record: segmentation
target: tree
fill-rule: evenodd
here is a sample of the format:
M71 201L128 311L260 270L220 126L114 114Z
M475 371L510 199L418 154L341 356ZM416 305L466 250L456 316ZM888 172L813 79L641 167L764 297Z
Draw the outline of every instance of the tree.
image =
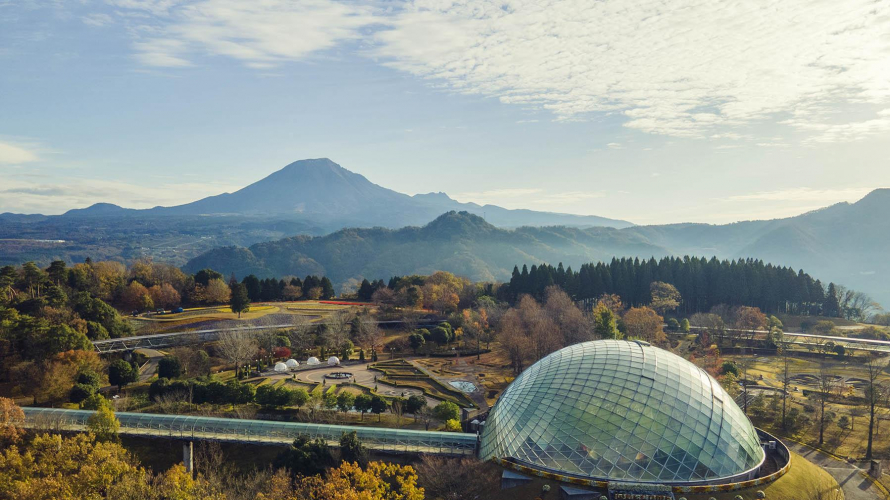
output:
M158 363L158 378L167 378L172 379L180 377L182 374L182 366L179 359L176 356L168 355L162 358Z
M390 407L386 400L381 396L375 394L371 396L370 411L378 415L378 423L381 419L381 414L386 411Z
M367 466L368 458L368 452L359 439L356 430L348 433L343 433L340 440L340 454L341 460L350 463L356 463L361 466Z
M322 474L327 468L335 465L334 459L326 443L319 439L311 440L307 435L300 435L294 441L290 447L276 457L275 462L276 467L285 467L295 476L312 476Z
M768 318L758 307L739 306L735 311L735 325L737 329L749 331L749 339L753 339L755 334L758 329L765 329L769 324Z
M818 390L815 394L818 404L819 432L819 443L821 446L824 442L824 431L826 423L827 408L827 404L837 384L838 378L832 373L828 364L823 358L820 362L818 376Z
M236 374L239 373L239 369L241 364L253 358L257 351L258 345L255 338L245 331L233 330L221 332L217 346L222 357L231 363L235 365Z
M337 396L337 407L341 412L345 413L352 409L355 403L355 396L351 393L343 389Z
M662 344L666 342L667 338L663 330L664 319L653 310L645 306L643 307L629 309L625 314L623 319L627 332L627 337L643 340L655 344Z
M229 302L232 312L238 314L238 318L240 319L243 312L248 312L250 308L250 300L248 296L247 287L243 284L233 280L230 284L231 292L230 302Z
M84 410L91 410L96 411L102 407L111 407L110 402L102 394L98 393L94 393L81 402L80 408Z
M24 412L15 403L12 399L0 397L0 451L11 445L18 443L25 433L24 429L25 417ZM2 458L0 458L0 468L2 468ZM1 480L0 484L3 484Z
M500 491L500 477L497 466L490 463L481 463L477 460L469 458L449 458L427 454L423 454L416 466L419 479L419 484L423 487L428 498L447 500L454 500L495 498Z
M417 419L417 415L420 410L427 407L427 402L426 398L420 395L411 395L406 401L405 407L405 411L414 415L415 420Z
M122 359L117 359L109 365L108 373L109 383L118 386L118 390L121 390L123 386L136 381L138 377L138 374L131 364Z
M684 333L689 333L690 331L690 323L688 319L684 318L680 323L680 331Z
M668 283L658 281L650 283L650 290L651 298L650 307L661 315L663 315L678 308L682 300L681 295L675 286Z
M416 331L409 336L409 342L415 354L416 354L418 350L424 345L426 341L422 333Z
M67 437L56 434L37 434L27 448L11 447L0 454L0 482L3 486L2 498L30 500L45 499L151 498L148 484L150 479L145 470L140 467L133 455L117 443L96 441L90 435L81 433Z
M873 441L877 412L881 405L885 403L888 393L885 387L878 383L878 379L880 375L886 367L886 361L879 357L873 353L867 353L867 359L865 365L867 378L864 393L864 403L869 418L867 446L866 451L866 460L871 460L873 457Z
M616 318L612 310L607 307L603 302L598 302L593 311L594 332L600 339L620 339L624 336L618 331Z
M297 483L293 498L298 499L375 500L424 500L423 488L416 487L417 475L412 467L372 461L364 471L358 464L343 463L337 468L331 469L325 477L319 476L302 477Z
M447 329L441 326L438 326L431 331L432 340L438 344L443 345L449 343L451 339L450 335Z
M397 397L391 400L390 405L390 411L396 418L397 422L397 427L400 427L401 423L401 419L404 412L407 404L407 400L405 398Z
M787 401L789 397L789 390L792 376L790 372L790 346L786 343L783 342L780 347L780 353L782 361L782 370L779 375L779 379L782 385L781 395L782 399L782 408L781 423L782 429L787 430Z
M225 281L221 279L212 279L203 289L202 299L204 303L209 305L224 304L230 301L231 294L231 290Z
M360 412L361 416L362 421L364 413L371 411L372 407L372 397L367 394L361 394L355 397L354 404L355 409Z
M88 430L94 434L99 441L108 441L116 439L120 425L119 421L112 410L106 406L101 406L94 414L89 417L87 424Z
M460 408L455 403L448 401L443 401L433 408L433 416L438 420L445 422L449 420L458 420L460 417Z

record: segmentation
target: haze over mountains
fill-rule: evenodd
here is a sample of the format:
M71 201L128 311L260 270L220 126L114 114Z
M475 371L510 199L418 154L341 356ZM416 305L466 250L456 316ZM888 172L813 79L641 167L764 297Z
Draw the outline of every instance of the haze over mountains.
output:
M424 224L442 213L453 210L464 211L485 217L492 224L502 227L515 227L525 225L555 225L629 227L632 223L595 216L586 216L526 210L511 210L492 205L481 206L474 203L461 203L448 197L445 193L430 193L411 196L382 187L326 158L296 161L260 180L233 193L226 193L201 199L184 205L139 210L127 209L108 204L97 204L87 208L68 211L64 216L105 216L116 215L139 216L267 216L308 220L320 226L377 226L394 228Z
M759 258L774 264L802 268L824 282L834 281L865 292L886 305L890 303L890 190L876 190L855 204L843 203L791 218L720 225L682 224L637 227L629 222L598 217L519 210L457 202L441 192L410 196L377 185L327 159L300 160L238 191L209 197L179 206L136 210L103 203L55 216L0 214L0 265L35 260L44 265L57 257L75 263L86 258L127 260L146 256L184 266L190 271L209 266L225 274L270 276L324 274L341 284L356 279L447 270L475 279L506 280L514 264L549 262L577 266L583 263L617 256L714 255L721 258Z
M190 261L184 268L191 271L211 267L225 274L271 276L325 274L338 283L364 278L384 278L392 275L423 274L439 269L482 280L507 280L515 264L563 262L576 268L586 262L609 259L614 256L660 257L670 255L716 256L720 258L758 258L771 263L803 269L826 282L833 281L867 293L883 304L890 304L890 290L886 285L890 272L890 190L876 190L857 203L842 203L795 217L768 221L751 221L725 225L687 224L619 228L526 227L510 230L498 228L470 213L452 212L442 215L423 227L355 229L344 229L322 237L300 236L256 244L248 248L231 247L212 250Z

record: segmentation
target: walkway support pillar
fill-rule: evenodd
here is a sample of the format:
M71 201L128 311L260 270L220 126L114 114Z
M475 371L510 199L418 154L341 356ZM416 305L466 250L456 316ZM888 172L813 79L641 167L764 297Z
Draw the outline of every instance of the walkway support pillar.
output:
M183 463L186 469L186 471L193 475L194 472L194 466L193 453L194 453L192 441L185 441L183 444Z

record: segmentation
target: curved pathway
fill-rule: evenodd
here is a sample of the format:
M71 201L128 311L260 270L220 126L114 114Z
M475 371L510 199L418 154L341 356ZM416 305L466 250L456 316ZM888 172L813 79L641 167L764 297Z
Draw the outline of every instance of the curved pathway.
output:
M783 440L790 450L800 455L828 472L838 483L842 488L846 500L884 500L888 498L880 488L876 487L870 479L866 477L868 468L868 462L851 462L842 461L809 446L789 440Z

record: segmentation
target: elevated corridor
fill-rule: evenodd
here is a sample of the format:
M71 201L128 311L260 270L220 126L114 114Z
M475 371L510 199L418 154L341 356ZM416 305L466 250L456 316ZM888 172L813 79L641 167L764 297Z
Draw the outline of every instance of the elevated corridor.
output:
M183 345L207 343L219 340L220 333L234 331L258 331L289 328L298 325L290 324L277 324L275 325L266 325L199 330L124 337L112 339L98 340L92 342L97 352L102 353L124 352L142 348L153 349ZM402 321L393 320L389 321L376 321L372 323L382 326L404 323ZM325 322L313 322L309 324L313 327L326 324ZM426 324L419 324L418 327L431 326Z
M299 435L305 435L312 439L321 439L331 446L338 446L342 434L355 431L365 447L373 451L453 455L475 455L478 439L475 434L407 430L369 427L332 425L207 417L119 412L115 414L120 422L119 434L124 435L192 441L201 440L278 445L291 444ZM86 430L89 417L95 413L91 411L24 407L25 427L37 430L82 432Z

